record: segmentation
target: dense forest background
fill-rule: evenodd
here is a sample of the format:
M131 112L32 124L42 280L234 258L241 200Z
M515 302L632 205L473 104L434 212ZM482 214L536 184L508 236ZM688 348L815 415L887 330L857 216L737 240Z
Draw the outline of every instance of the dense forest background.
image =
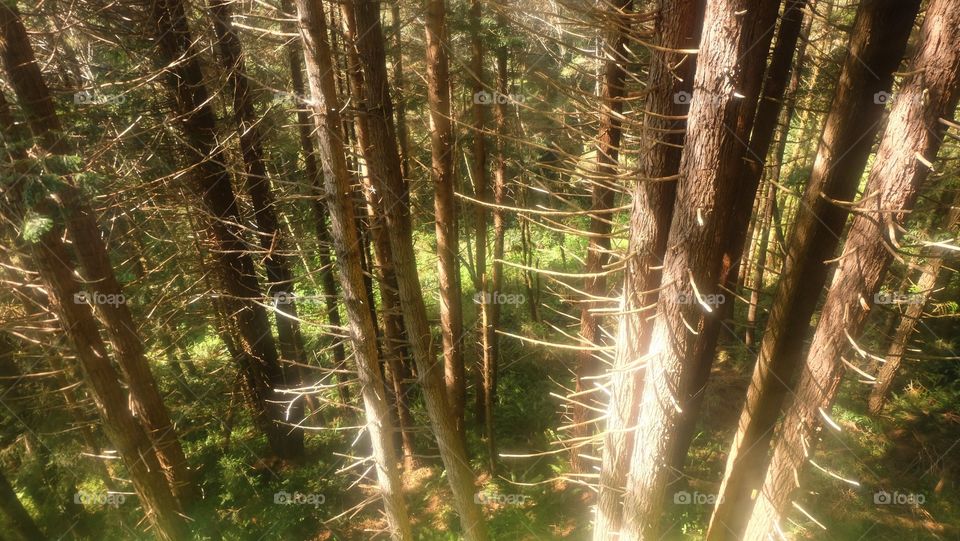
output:
M955 0L395 0L0 0L0 539L608 540L701 539L960 539L960 368L957 362L958 125L952 120L960 95L960 7Z

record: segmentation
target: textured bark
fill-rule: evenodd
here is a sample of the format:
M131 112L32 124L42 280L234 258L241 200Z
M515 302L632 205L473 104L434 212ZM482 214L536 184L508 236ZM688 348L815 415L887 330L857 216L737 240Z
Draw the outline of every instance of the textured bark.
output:
M895 99L862 199L857 205L857 215L851 226L838 267L819 319L795 393L795 398L783 421L783 431L775 446L772 460L744 536L748 540L764 539L776 531L792 499L797 480L801 479L807 456L813 453L823 417L828 415L839 388L845 369L840 356L851 338L856 341L865 322L881 279L892 259L891 246L896 246L895 232L899 231L930 171L926 165L936 159L946 127L939 119L951 119L960 95L960 50L956 46L960 33L960 13L950 0L932 0L928 6L917 49Z
M774 299L735 439L727 461L727 467L710 530L713 539L733 539L741 532L748 513L751 492L759 485L767 461L769 441L796 367L800 360L809 322L827 278L828 268L824 261L832 257L840 238L847 214L844 208L830 204L823 196L843 201L852 199L867 159L884 109L872 100L875 93L890 90L893 72L899 64L918 6L918 1L872 0L860 4L831 111L825 123L817 158L789 239L788 251Z
M767 58L780 0L767 0L754 3L751 13L753 18L749 31L751 45L741 58L744 102L736 124L736 135L739 141L749 141L749 146L743 152L735 190L737 194L721 242L724 249L719 278L726 299L716 307L717 314L708 320L698 337L700 354L695 363L695 371L680 404L683 413L670 465L675 476L679 477L683 472L688 451L696 432L697 421L716 354L716 347L725 322L732 319L735 300L729 291L735 291L737 272L765 160L775 128L785 88L788 81L796 42L801 26L804 0L791 0L785 15L769 69L765 71ZM762 100L760 93L762 80L763 84Z
M648 350L652 324L650 309L656 303L662 263L672 214L685 128L685 113L689 103L676 97L688 94L693 89L694 56L680 51L695 49L698 44L703 3L695 0L661 0L658 5L660 13L656 20L655 35L659 37L659 48L652 51L641 143L640 179L633 187L633 205L630 222L629 256L624 284L623 314L620 323L603 444L596 516L593 539L599 541L614 539L621 527L623 510L621 505L634 439L631 430L639 410L643 363Z
M331 221L331 230L339 269L340 283L349 324L348 328L356 360L367 423L379 487L383 500L391 537L398 540L409 540L413 538L391 438L393 428L379 366L376 341L370 339L376 335L375 324L368 308L370 301L364 287L350 178L340 133L340 105L334 86L330 45L327 39L326 21L322 5L311 0L296 0L300 32L303 41L315 128L315 134L327 196L326 202Z
M320 262L321 283L326 311L327 323L333 328L340 328L342 324L337 299L336 278L334 274L330 248L332 243L326 223L326 212L323 201L324 193L322 177L317 162L312 137L312 122L309 112L304 103L306 90L302 70L302 47L297 41L291 41L287 46L287 59L291 75L291 85L296 103L297 126L299 139L304 161L304 173L309 183L308 187L312 193L311 203L317 240L317 256ZM346 369L346 354L343 342L338 339L333 347L333 353L335 368L338 372ZM338 387L340 400L345 405L350 403L350 395L346 385L342 384ZM285 16L294 17L294 8L289 0L282 0L281 8Z
M438 258L439 301L447 400L456 424L456 430L463 436L464 430L465 382L463 356L463 328L459 271L459 239L456 204L454 199L455 183L453 166L454 140L451 117L449 65L447 49L446 0L426 0L425 23L426 42L427 96L430 110L431 178L434 188L434 204Z
M283 384L288 387L301 387L303 383L302 368L306 359L303 339L297 319L296 301L293 297L292 257L286 252L286 242L280 228L275 199L264 159L263 139L251 92L241 43L232 23L231 0L208 0L217 40L216 44L232 91L233 114L246 173L243 184L250 196L259 244L263 250L262 260L266 271L268 295L275 312ZM293 429L289 432L287 456L292 458L303 454L303 430ZM287 401L294 399L287 413L293 424L303 419L304 400L287 395Z
M397 285L396 273L390 248L381 201L372 185L368 174L362 179L368 228L373 240L374 272L379 284L383 325L383 355L387 364L386 373L390 380L405 467L411 471L416 465L412 429L414 423L410 408L405 369L407 350ZM351 79L351 97L356 111L354 123L361 154L367 164L375 159L369 136L362 69L356 47L358 22L351 2L344 2L340 6L345 29L348 69Z
M393 87L395 98L396 129L401 162L401 174L404 179L411 178L408 136L408 132L406 124L406 98L404 92L404 72L402 40L402 23L400 11L400 2L392 2L391 7L391 21L392 27L391 31L394 41L392 65L393 69Z
M132 404L155 446L155 451L174 492L181 504L188 503L194 487L183 451L144 353L144 347L131 314L124 302L113 304L96 304L96 310L106 327L117 361L126 377ZM44 81L19 15L12 8L3 8L0 21L3 25L3 39L6 44L2 52L4 68L26 113L32 135L41 148L53 155L64 155L70 153L70 145L64 137L51 94ZM65 217L67 230L73 242L90 293L102 293L122 298L122 290L117 280L93 212L82 198L71 178L64 176L58 209Z
M600 109L596 149L596 174L592 180L590 209L599 213L591 214L584 273L596 275L585 278L583 290L587 297L581 305L579 338L584 347L600 346L600 319L591 311L605 305L594 297L606 297L606 277L602 274L610 256L612 221L609 212L603 212L614 206L622 131L621 122L625 92L627 51L631 22L632 0L616 0L606 5L601 16L601 26L609 29L602 45L604 59L600 75L599 93ZM600 405L595 399L596 387L590 381L601 373L601 364L593 350L587 349L578 352L575 388L578 397L573 406L573 439L585 438L594 431L586 405ZM571 466L574 472L583 473L590 468L580 459L579 447L575 445L571 450Z
M302 445L302 436L292 434L284 427L285 407L281 402L286 398L274 391L284 385L283 375L266 311L258 303L263 297L252 259L239 226L241 222L229 172L222 166L225 162L222 148L214 144L217 140L215 116L210 104L198 58L194 53L198 45L192 40L181 0L156 0L153 4L153 31L167 84L172 92L177 122L187 144L183 146L188 160L194 167L192 187L210 216L209 230L217 248L216 254L227 311L241 338L239 362L247 396L259 427L266 435L272 451L280 456L295 456Z
M460 435L447 400L442 368L436 361L431 343L432 339L417 270L406 184L402 176L385 60L383 32L380 25L379 2L356 0L354 6L358 22L358 48L364 73L368 127L374 159L368 163L371 181L380 195L398 282L398 289L411 354L415 362L434 436L437 442L453 497L453 504L460 518L463 530L460 534L469 541L486 541L488 537L482 514L474 499L475 485Z
M733 97L734 90L741 86L739 59L753 45L738 13L749 11L755 4L745 0L721 0L707 4L688 120L688 131L679 170L675 212L672 219L664 262L657 316L651 335L650 355L643 387L630 473L627 480L624 507L624 529L621 539L658 539L666 484L672 474L668 466L676 445L676 432L683 414L678 406L690 384L704 343L697 335L717 313L702 301L684 302L719 293L720 263L730 216L729 210L736 198L736 178L744 148L734 132L744 101Z

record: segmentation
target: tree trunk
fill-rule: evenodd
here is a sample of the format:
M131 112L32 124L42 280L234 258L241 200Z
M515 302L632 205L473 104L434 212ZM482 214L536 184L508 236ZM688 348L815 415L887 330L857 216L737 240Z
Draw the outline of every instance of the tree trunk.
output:
M340 272L341 288L348 317L350 335L357 363L371 444L377 469L377 476L392 538L411 541L413 537L391 438L393 428L378 361L375 324L368 308L370 300L364 288L350 179L340 135L340 107L334 86L330 46L326 36L326 23L322 5L310 0L296 0L312 99L316 138L325 184L334 245Z
M302 70L302 46L295 41L290 41L287 46L287 58L291 75L291 87L293 91L296 107L298 134L304 161L304 172L309 182L308 187L312 193L311 202L317 239L317 254L321 267L321 283L326 311L327 322L333 329L339 329L342 325L337 300L338 296L330 251L330 247L332 243L326 223L326 213L323 200L325 196L319 167L317 163L312 137L312 121L305 103L305 94L306 90ZM346 355L343 343L338 337L333 347L335 369L339 374L346 369ZM350 403L349 389L342 382L338 387L340 400L345 405ZM289 0L282 0L281 7L284 17L295 17L294 9Z
M262 258L266 272L268 297L275 312L282 383L288 387L301 387L303 383L302 371L305 360L304 343L297 317L296 301L293 297L292 257L285 252L286 246L280 228L275 199L270 183L264 158L263 141L251 91L241 43L232 23L231 0L209 0L209 9L213 19L219 53L231 87L233 110L245 172L244 185L249 193L258 230L257 237L264 254ZM287 457L297 457L303 454L303 430L290 429L287 440ZM289 403L287 415L295 424L303 419L304 401L299 397L287 395L285 402Z
M623 314L620 319L608 410L603 443L594 541L610 541L619 532L622 522L622 501L634 439L631 429L639 409L643 362L648 350L652 324L649 309L656 304L662 262L672 215L685 128L685 110L689 104L688 96L693 87L694 57L681 51L695 49L699 43L700 23L704 3L696 0L660 0L654 35L659 38L658 48L652 51L641 140L640 181L634 185L630 226L629 253L624 287Z
M438 258L439 302L447 400L454 418L457 432L463 437L464 431L463 423L465 399L465 386L463 356L463 330L459 268L459 246L456 204L454 199L455 181L453 168L454 140L451 118L450 86L447 46L446 9L445 0L426 0L425 24L426 42L427 94L430 111L431 157L431 177L435 192L434 203Z
M475 485L457 425L448 403L442 372L435 361L431 335L417 270L406 184L402 176L387 75L383 34L380 24L380 2L356 0L354 6L358 24L358 48L364 72L368 126L373 160L369 162L371 182L380 196L396 272L398 290L411 354L416 364L418 377L422 387L427 410L452 492L454 507L460 517L464 538L468 541L486 541L488 536L481 512L474 500Z
M144 422L148 435L155 443L154 449L178 501L184 505L190 500L194 487L182 448L146 359L142 342L131 314L123 299L123 294L112 267L95 218L70 177L63 177L59 206L66 217L66 225L83 270L85 280L93 291L84 292L111 295L118 303L95 303L96 309L104 323L116 354L115 358L125 374L135 412ZM0 21L3 25L3 37L8 45L2 50L3 63L12 85L26 113L32 134L44 150L55 155L70 154L70 146L63 134L52 97L43 79L19 15L13 8L0 9Z
M897 247L897 239L890 237L901 228L930 170L927 165L936 159L946 127L939 119L951 119L960 95L960 50L956 46L960 33L960 13L950 0L932 0L928 6L917 49L896 97L862 198L856 207L858 214L851 226L838 267L819 319L793 401L784 418L783 431L775 447L763 486L746 529L745 540L764 539L776 530L790 502L808 456L813 451L822 419L827 417L840 386L844 370L840 357L850 340L856 340L869 313L869 305L891 260L891 246Z
M406 339L404 335L402 316L397 289L397 280L385 224L385 219L380 199L376 194L368 175L363 176L363 192L370 233L373 238L375 271L379 285L384 334L383 350L388 369L386 372L391 381L402 451L406 469L410 470L415 467L415 460L412 429L413 419L409 405L408 390L405 380ZM340 6L345 29L348 69L352 81L351 96L356 110L355 129L362 156L367 164L375 159L369 138L362 69L356 48L357 36L357 20L351 2L343 2Z
M242 350L239 361L247 395L253 409L257 424L266 435L272 451L280 457L295 456L302 445L302 435L294 435L284 426L285 408L281 402L290 398L276 393L276 389L284 385L283 376L266 311L258 303L263 297L253 262L239 226L241 222L229 172L223 167L225 162L222 150L213 144L218 140L214 113L209 102L200 63L193 49L198 46L191 38L182 0L156 0L153 4L153 28L158 46L159 58L167 75L167 83L173 94L178 121L187 144L183 146L194 169L193 189L210 216L210 232L217 246L216 253L227 311L239 332Z
M676 445L676 431L681 425L683 413L679 405L695 374L695 363L700 357L704 344L696 334L710 324L716 313L709 301L719 293L720 267L724 236L730 221L729 210L736 198L736 184L743 147L732 128L741 114L744 101L732 96L742 82L731 76L743 55L753 45L742 21L742 13L755 4L745 0L721 0L707 4L688 122L697 128L688 132L680 166L675 211L672 220L665 259L656 319L651 336L651 349L643 389L630 472L628 476L624 506L624 538L629 539L658 539L666 483L672 475L668 467Z
M738 117L736 131L739 140L750 142L742 157L736 199L730 212L731 219L723 235L724 252L721 260L720 284L724 294L723 302L716 303L717 313L699 333L698 339L702 344L693 377L680 405L683 411L674 454L671 459L671 467L677 476L683 473L686 458L696 432L696 423L716 354L716 347L723 327L734 315L734 298L726 299L730 291L736 291L736 277L765 161L774 134L802 23L802 11L807 0L789 0L769 68L765 70L772 29L775 24L779 0L765 2L754 11L755 20L751 30L752 49L743 56L743 70L745 103ZM764 81L763 92L760 97L760 81Z
M900 61L918 6L918 1L874 0L861 4L854 25L836 96L825 124L817 159L787 246L788 251L774 299L735 439L727 461L727 467L709 535L710 539L733 539L741 532L748 513L751 492L759 485L767 460L768 443L801 354L808 326L828 273L828 268L824 261L832 257L840 238L847 213L844 208L829 203L821 194L844 202L852 198L867 160L884 109L871 99L876 93L890 90L893 73Z
M584 349L579 351L575 387L578 397L573 406L573 439L583 439L593 432L586 404L596 403L594 394L597 390L593 383L589 385L593 392L585 388L586 382L600 374L600 365L593 348L600 346L600 320L591 312L603 303L593 299L606 296L606 279L602 273L609 260L611 242L612 218L606 210L614 207L619 158L623 104L626 76L624 65L628 63L627 48L631 26L632 0L616 0L606 6L600 20L602 28L610 28L602 46L601 56L605 58L601 69L599 89L600 113L596 152L596 175L592 180L590 209L598 214L591 214L586 259L584 271L587 275L583 288L586 297L581 306L579 338ZM586 473L589 468L581 461L578 444L574 444L571 450L571 467L575 473Z
M408 132L406 124L406 97L404 93L403 51L402 44L402 23L399 2L391 2L391 15L392 33L394 41L393 59L392 63L393 71L394 92L396 97L396 129L401 162L401 173L403 178L409 180L411 176L408 138Z

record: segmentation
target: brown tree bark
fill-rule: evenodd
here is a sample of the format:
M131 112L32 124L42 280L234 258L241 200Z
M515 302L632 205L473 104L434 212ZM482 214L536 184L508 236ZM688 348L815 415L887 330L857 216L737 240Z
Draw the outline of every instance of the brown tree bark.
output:
M150 437L155 443L155 451L177 499L185 506L190 499L194 487L183 451L144 353L144 347L131 314L123 299L122 289L116 278L92 210L81 198L71 178L64 176L58 209L63 215L90 291L85 293L104 293L121 302L95 304L96 310L103 321L130 390L131 400ZM54 155L70 154L70 144L65 137L50 94L36 61L23 24L14 8L6 8L2 10L3 38L7 45L0 54L10 81L26 114L32 135L43 150Z
M735 132L745 101L733 97L734 90L741 87L739 68L740 60L753 44L741 16L757 4L746 0L720 0L707 4L688 120L689 126L679 171L676 201L663 267L657 317L652 330L650 352L641 398L636 436L624 503L624 528L621 539L658 539L666 484L672 474L668 467L676 445L676 431L681 426L683 411L680 406L695 374L695 363L703 353L704 342L697 336L718 313L706 300L719 292L721 258L731 217L729 210L737 197L736 184L743 148Z
M695 0L660 0L654 35L659 38L658 47L652 51L641 138L640 180L633 186L633 204L630 221L629 255L624 285L623 314L620 319L608 410L603 443L596 519L593 537L594 541L609 541L619 532L622 522L622 501L634 439L630 428L634 425L639 408L643 363L648 350L652 324L650 309L656 304L662 262L672 215L685 128L685 113L690 101L686 99L693 87L694 56L684 51L695 50L698 44L703 3Z
M439 301L447 400L455 421L457 432L464 438L465 381L463 357L463 329L459 267L459 241L453 164L454 152L454 137L451 119L450 86L447 46L447 33L445 0L426 0L425 13L427 96L430 110L431 158L431 177L434 188L434 204L438 259Z
M245 167L244 185L249 193L257 229L257 239L263 251L262 259L267 279L266 290L275 313L280 359L281 378L286 387L301 387L303 383L303 369L306 359L293 291L292 257L286 251L286 242L280 228L275 197L272 190L264 158L263 139L254 105L241 42L232 23L232 0L209 0L209 8L217 40L217 46L232 94L232 104L242 157ZM292 428L288 435L287 457L297 457L303 454L303 430ZM284 401L290 403L287 414L293 423L301 422L304 411L304 399L287 395Z
M698 340L702 343L694 374L685 392L680 407L684 412L676 439L676 444L670 467L678 478L684 469L686 458L696 432L697 422L716 354L717 343L726 321L732 318L734 310L734 297L728 292L736 290L736 277L763 168L776 125L785 88L788 81L799 32L802 25L802 11L806 0L788 0L775 49L768 70L766 63L780 0L769 0L754 4L752 24L749 29L751 46L742 56L743 103L735 129L739 141L750 141L743 153L736 190L737 196L729 212L731 217L721 240L724 250L720 264L720 284L724 297L716 306L717 313L699 333Z
M402 315L397 287L397 280L381 202L368 175L364 175L362 179L366 213L374 249L374 269L379 285L384 335L382 352L387 364L386 373L390 380L405 468L411 470L416 466L412 429L414 422L410 409L405 367L407 354ZM342 17L344 21L348 68L351 80L351 97L354 102L355 114L354 123L360 150L365 162L369 163L375 159L368 135L366 102L362 69L356 47L358 33L356 16L351 1L340 4Z
M320 262L321 283L326 311L327 323L334 328L340 328L342 324L337 299L336 279L330 252L331 241L326 222L327 218L323 200L325 196L322 178L314 150L312 135L312 121L305 103L306 90L302 69L302 47L296 40L287 44L287 59L291 76L291 87L294 95L299 139L304 161L304 173L309 183L307 187L312 192L311 203L317 240L317 256ZM333 346L335 370L341 371L346 369L346 354L343 342L338 338ZM295 11L290 0L281 0L281 9L285 17L295 17ZM350 404L350 394L346 385L341 383L338 387L340 400L345 405Z
M404 92L404 72L402 40L402 22L399 2L391 2L391 16L392 32L394 41L392 65L393 69L393 87L395 98L396 130L401 161L401 172L404 179L410 179L412 174L410 167L409 144L408 130L406 124L406 98Z
M275 391L284 385L284 379L266 311L258 303L263 297L252 259L239 226L241 220L229 173L224 167L223 150L214 144L217 140L215 115L209 102L201 68L195 50L198 44L192 40L182 0L156 0L153 4L153 34L157 42L161 67L167 74L166 81L173 95L177 123L187 144L183 146L189 161L194 167L193 189L210 216L209 230L217 247L216 254L227 311L241 338L240 372L243 376L246 393L258 425L266 436L273 452L282 457L297 455L302 445L302 437L283 426L285 414L284 398Z
M609 29L604 39L602 54L605 59L600 73L599 96L600 105L599 126L596 144L596 173L591 186L591 210L599 213L590 215L588 243L584 272L588 275L582 288L587 297L581 305L579 339L584 347L592 348L600 345L600 321L592 311L602 304L593 299L606 296L606 277L602 274L610 256L612 223L608 210L614 206L618 170L626 76L627 46L630 39L632 0L616 0L604 6L600 21L601 27ZM599 375L601 367L593 349L585 349L578 352L578 363L575 381L575 391L578 397L573 406L573 439L586 438L593 430L586 405L596 403L595 398L587 387L596 392L596 387L587 381ZM589 469L580 458L579 447L575 444L571 449L571 467L575 473L584 473Z
M364 287L351 186L340 130L339 100L335 92L330 47L327 37L326 21L322 5L311 0L296 0L300 32L303 41L315 128L315 134L327 195L327 206L331 221L332 234L339 267L340 283L348 318L350 335L357 363L370 440L391 537L398 540L411 540L413 536L391 439L393 429L378 361L375 324L368 308L370 301Z
M396 272L401 306L411 354L416 364L418 380L421 384L427 410L452 492L454 507L460 517L463 537L469 541L486 541L488 536L480 509L474 501L475 485L461 437L447 399L442 370L436 361L416 264L406 184L402 176L387 75L383 33L380 23L380 2L356 0L354 6L358 24L358 49L364 73L368 127L374 159L368 163L371 181L380 196Z
M828 416L845 371L840 356L852 339L856 341L870 311L870 304L892 259L891 250L897 246L896 232L900 231L939 150L946 127L939 119L951 119L960 97L960 50L956 46L960 33L960 13L950 0L932 0L928 5L917 48L894 102L862 199L856 205L857 214L851 226L838 267L819 319L795 393L795 398L783 421L783 431L776 443L769 469L746 529L745 540L759 540L774 532L788 507L808 456L814 449L822 420Z
M735 439L727 461L727 467L708 537L715 539L733 539L741 532L749 509L750 494L760 483L760 474L766 465L768 443L801 354L808 326L828 273L825 261L833 256L846 219L846 209L829 203L824 197L844 201L852 199L867 159L884 109L873 100L875 93L889 91L893 73L900 61L918 6L917 1L874 0L860 4L834 100L825 124L817 159L789 239L787 256L774 297L772 307Z

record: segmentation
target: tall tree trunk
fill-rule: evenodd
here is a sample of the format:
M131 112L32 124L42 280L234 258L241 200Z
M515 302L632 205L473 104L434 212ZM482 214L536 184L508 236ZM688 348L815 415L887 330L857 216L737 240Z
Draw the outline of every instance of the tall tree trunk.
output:
M497 378L499 358L499 337L496 331L499 326L501 305L495 302L484 303L481 308L481 326L482 362L479 385L477 389L477 402L479 406L476 417L478 423L482 424L491 472L496 471L497 451L495 428L495 413ZM482 290L493 294L502 291L505 224L502 206L506 189L506 151L504 142L507 136L507 104L499 100L493 100L495 140L495 158L493 176L493 259L489 278L484 265L481 283ZM508 95L508 46L501 42L495 51L495 91L500 95ZM496 16L497 26L506 27L507 23L503 10L498 10ZM486 250L486 213L484 213L484 246ZM483 193L484 201L489 201L489 193ZM478 235L478 247L481 242Z
M631 26L632 0L616 0L606 5L601 16L601 27L610 29L603 40L601 55L604 59L600 75L599 88L600 114L596 148L596 172L591 189L591 210L598 214L591 214L586 259L584 271L587 275L583 288L587 297L581 305L579 338L584 349L579 351L575 387L578 398L573 404L573 436L576 440L586 437L593 432L587 406L596 402L594 395L585 386L587 381L599 375L600 367L594 347L600 346L600 322L593 312L600 304L593 299L606 296L606 279L603 273L609 259L611 244L612 218L607 210L614 206L619 158L623 104L626 78L627 48ZM590 469L581 461L578 443L571 448L571 466L574 472L583 473ZM598 390L590 383L593 393Z
M724 252L721 259L720 286L725 293L722 301L715 306L717 314L708 320L705 328L698 331L701 344L694 374L679 406L683 410L670 467L678 480L683 472L689 449L696 434L697 422L716 354L717 343L726 321L732 319L734 311L734 298L726 299L730 291L735 291L738 266L741 258L763 168L776 125L802 22L802 10L806 0L789 0L775 50L768 71L765 66L780 0L768 0L757 5L753 12L755 18L750 29L751 49L745 52L742 61L744 105L741 110L736 125L737 139L750 142L743 154L734 204L730 211L731 217L722 238Z
M392 538L406 540L413 538L391 439L393 429L378 360L375 324L368 308L370 300L364 288L350 179L340 135L340 107L334 86L330 46L326 36L326 22L322 5L311 0L296 0L301 36L303 40L319 156L321 161L327 196L327 204L339 269L341 288L348 317L350 335L357 363L369 434L381 492Z
M95 304L96 310L105 324L117 361L126 377L133 406L144 424L149 436L155 443L155 452L178 500L186 505L194 488L183 451L144 353L144 348L131 314L123 299L123 293L114 273L95 218L70 177L63 177L59 206L66 217L66 225L80 262L85 280L93 291L85 292L109 295L118 302ZM0 8L5 46L2 52L4 66L20 102L26 113L31 132L41 148L53 155L70 154L70 146L63 132L52 98L37 64L23 24L14 8Z
M630 221L629 255L624 283L623 314L620 319L602 453L597 510L593 541L609 541L620 531L623 513L622 501L634 439L631 429L639 411L643 361L649 348L652 325L649 309L654 306L659 293L660 271L672 215L685 128L684 114L693 85L694 57L684 52L697 48L704 3L696 0L660 0L654 35L659 38L658 47L652 51L641 140L639 181L633 186L633 204Z
M768 459L767 451L773 428L802 353L808 325L828 275L826 260L832 257L840 238L847 213L845 208L831 204L827 198L848 202L854 195L882 116L883 107L874 103L873 95L890 90L893 72L899 64L919 3L915 0L874 0L861 3L853 28L838 88L825 125L816 162L788 242L786 258L771 310L733 445L727 460L727 467L709 535L710 539L732 539L741 533L749 508L750 494L758 485Z
M167 83L173 94L175 111L186 143L184 148L194 169L193 189L211 218L209 228L217 247L216 253L227 310L241 337L240 371L244 378L245 390L254 412L257 424L266 435L272 451L279 456L296 456L302 445L302 435L295 435L283 425L285 414L284 400L289 398L275 392L284 385L284 379L266 311L258 303L263 297L255 268L240 229L241 220L229 173L224 167L225 162L222 148L213 144L218 140L214 113L210 105L198 57L195 53L196 44L190 34L182 0L155 0L153 4L153 28L162 68L167 74Z
M730 218L729 210L736 200L736 183L744 148L735 131L744 101L732 95L742 85L737 70L741 57L754 45L741 17L754 3L744 0L720 0L707 3L688 122L697 128L688 132L679 170L676 202L665 257L656 319L651 336L650 355L644 382L631 466L626 485L623 539L658 539L666 483L672 474L668 467L676 445L676 432L682 422L684 394L691 385L704 343L695 333L703 330L717 314L707 301L719 292L721 258Z
M292 257L287 253L278 218L275 198L270 183L264 158L263 139L253 101L241 43L232 23L231 0L209 0L209 8L214 24L218 48L232 91L233 112L246 173L243 184L249 193L258 230L257 237L264 254L262 258L267 278L267 292L274 310L277 330L282 383L288 387L301 387L303 383L302 368L305 363L304 343L297 317L296 301L293 297ZM291 429L287 441L287 457L297 457L303 454L303 430ZM288 395L285 400L290 403L287 414L294 424L303 419L304 401L297 397Z
M364 73L368 127L373 159L369 164L371 181L380 195L396 272L401 306L411 354L416 364L418 377L422 387L427 410L452 492L454 507L460 517L463 537L468 541L486 541L488 537L481 511L474 501L475 485L457 425L448 403L442 372L435 360L430 329L416 265L406 184L402 176L387 75L383 33L380 24L380 3L375 1L355 0L354 5L358 26L358 48Z
M370 233L373 237L375 272L379 285L384 334L383 353L389 369L385 371L391 382L405 466L409 470L415 467L415 461L412 430L413 420L409 405L408 390L404 379L405 373L406 344L394 265L386 230L385 219L380 199L376 194L368 175L363 175L363 192ZM351 80L351 95L356 112L354 125L364 162L369 163L375 159L368 135L366 99L364 93L364 81L358 53L356 49L357 35L357 22L352 3L346 2L340 4L342 17L344 21L348 68Z
M337 300L336 278L333 271L333 263L330 252L330 247L332 243L326 223L326 212L323 201L324 195L323 183L316 157L312 137L312 121L305 103L306 90L302 69L302 45L295 41L290 41L287 46L287 59L291 76L291 87L294 95L299 139L304 161L304 171L309 183L308 187L313 195L311 199L317 243L317 254L321 267L321 283L326 311L327 323L336 330L342 326ZM338 372L346 369L346 356L345 349L342 340L336 339L333 349L335 368ZM342 383L337 387L341 402L345 405L350 403L349 389ZM281 8L284 16L295 17L295 12L290 0L281 0Z
M450 86L447 46L446 9L445 0L426 0L425 25L426 41L427 97L430 110L431 158L431 177L435 192L434 203L438 258L439 301L445 377L448 404L451 409L458 433L464 435L465 382L463 356L463 328L459 271L459 241L456 204L454 199L455 183L453 166L454 150L454 139L451 118Z
M394 41L392 65L393 69L393 87L396 98L395 110L396 118L396 129L401 162L401 172L404 179L410 179L412 174L410 169L409 140L406 122L406 97L404 93L404 84L402 36L402 22L400 10L400 2L396 1L391 3L391 16L392 32Z
M939 150L946 127L940 119L951 119L960 97L960 50L955 46L960 37L960 12L950 0L932 0L928 6L918 46L893 105L862 199L856 206L857 215L851 226L838 267L819 319L795 393L795 398L783 421L783 431L776 444L763 486L746 529L745 540L759 540L774 532L789 505L808 456L813 451L822 419L827 418L845 372L840 356L851 340L857 339L870 311L869 305L892 258L891 251L897 246L896 231L900 231Z
M469 16L471 44L470 76L473 99L473 153L471 167L475 198L482 203L475 206L474 219L476 259L476 281L474 285L477 293L474 298L478 301L480 333L480 362L479 371L481 384L477 391L480 398L484 396L485 381L489 378L488 373L493 361L490 357L491 351L492 330L489 326L491 308L495 303L496 291L490 291L487 268L488 221L489 185L488 156L486 136L484 132L486 128L486 109L489 104L477 98L487 92L485 80L484 57L485 52L483 44L485 37L482 26L482 0L470 0ZM494 442L490 432L486 434L488 467L491 473L495 471L497 459ZM482 419L486 420L486 404L484 400Z

